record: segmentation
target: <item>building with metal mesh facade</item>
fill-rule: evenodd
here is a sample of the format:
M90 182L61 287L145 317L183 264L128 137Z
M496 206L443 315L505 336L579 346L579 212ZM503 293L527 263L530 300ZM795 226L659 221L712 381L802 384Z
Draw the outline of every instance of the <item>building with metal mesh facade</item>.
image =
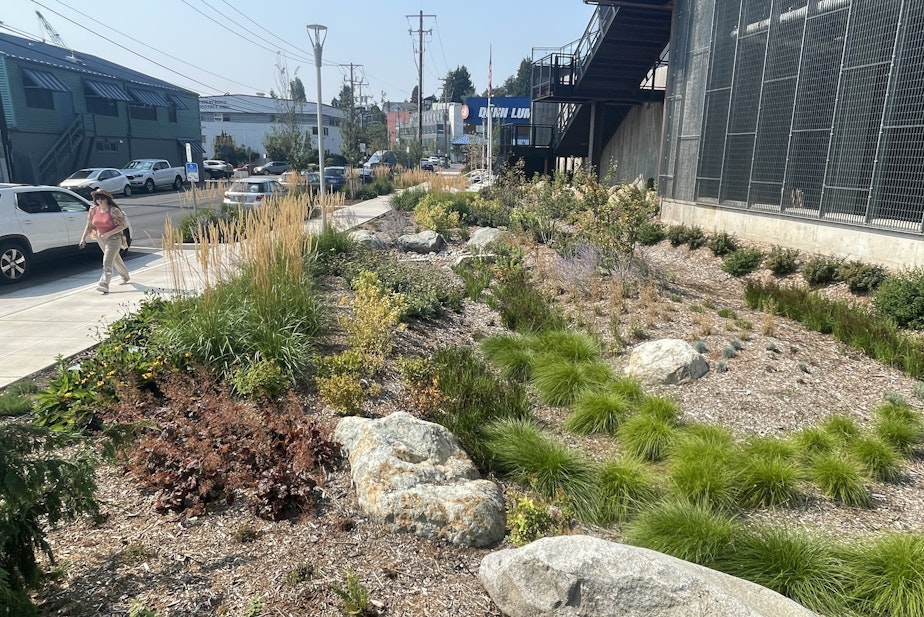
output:
M906 234L924 234L924 3L919 0L676 0L659 183L660 194L669 203L716 209L732 209L772 217L861 230L891 230Z

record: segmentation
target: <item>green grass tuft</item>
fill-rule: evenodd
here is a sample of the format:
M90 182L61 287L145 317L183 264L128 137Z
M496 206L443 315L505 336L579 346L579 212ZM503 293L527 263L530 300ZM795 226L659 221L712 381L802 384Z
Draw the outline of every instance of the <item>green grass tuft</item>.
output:
M833 415L826 419L822 424L821 429L830 435L841 444L849 444L855 441L860 435L860 430L853 418L845 415Z
M544 434L538 424L530 420L507 419L496 421L487 427L487 444L492 454L496 468L518 483L531 488L547 500L557 499L563 494L570 498L578 515L591 516L595 508L594 471L593 465L581 454Z
M800 472L798 465L787 457L778 455L767 448L767 451L751 450L743 453L738 463L738 473L737 478L739 502L747 507L770 507L787 505L799 495L798 487Z
M635 409L635 405L623 395L606 390L585 390L578 394L574 402L574 409L566 418L564 422L565 430L580 434L602 433L609 434L615 434L619 426Z
M816 455L812 460L810 466L810 472L812 479L826 496L846 505L857 507L868 507L870 502L869 492L864 482L862 472L857 464L836 452Z
M683 500L670 500L646 509L626 527L626 539L631 544L647 548L711 568L719 561L723 560L734 536L738 534L740 527L730 515L714 511L700 505L692 504Z
M836 440L831 434L819 428L805 428L793 437L793 442L801 454L806 458L811 458L812 456L831 453L836 448Z
M699 503L716 508L728 508L734 503L736 490L735 471L730 463L735 454L733 441L728 431L719 427L699 425L680 432L672 447L669 459L670 465L669 474L673 490L678 495L694 503Z
M850 445L850 454L858 461L869 476L876 480L886 482L893 482L900 478L902 470L901 464L903 459L897 450L885 442L874 437L860 437Z
M607 461L598 471L598 510L595 521L597 524L606 525L616 522L622 522L659 497L660 492L656 478L641 461L630 457L625 457L619 460Z
M924 536L908 534L890 534L871 541L851 552L847 562L847 568L852 585L848 592L855 603L858 614L894 617L921 617L924 613Z
M781 527L766 527L736 535L734 543L734 550L728 551L718 566L723 572L748 580L788 597L812 610L830 615L842 613L845 588L850 578L844 571L839 548L833 540L817 534L810 534L800 530L791 531Z
M788 441L772 437L756 437L747 441L742 448L742 453L744 457L756 456L763 457L776 457L785 460L792 460L796 455L797 450L794 444Z
M677 431L673 423L663 420L652 414L640 413L628 419L621 424L617 432L619 441L625 452L636 457L651 461L658 461L663 459L675 438Z
M641 401L638 411L642 414L654 417L673 426L678 424L680 413L677 403L670 399L662 397L648 397Z
M33 400L31 395L37 393L37 387L33 380L23 380L12 384L5 389L0 395L0 417L5 416L17 416L26 414L32 410Z
M537 352L545 354L552 354L575 363L582 362L593 362L601 359L601 349L599 341L593 337L585 333L567 330L549 330L536 335L529 340L531 346Z
M908 406L888 402L879 406L875 411L878 419L875 425L875 432L881 439L904 455L911 454L915 446L921 443L924 438L924 424L919 413Z
M508 334L504 334L487 338L481 341L480 348L485 357L504 377L521 381L527 381L531 375L532 366L535 356L526 337Z
M600 388L612 378L612 372L608 365L602 362L574 362L549 354L540 354L534 363L532 383L537 388L540 399L545 405L560 406L566 406L572 403L580 391L593 388Z

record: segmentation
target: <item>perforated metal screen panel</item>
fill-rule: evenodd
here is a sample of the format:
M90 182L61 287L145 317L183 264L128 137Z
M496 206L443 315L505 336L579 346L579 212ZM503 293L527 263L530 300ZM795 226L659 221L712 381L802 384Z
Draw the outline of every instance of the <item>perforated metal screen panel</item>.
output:
M924 222L924 3L920 0L676 0L662 157L660 191L665 197L725 206L922 233Z

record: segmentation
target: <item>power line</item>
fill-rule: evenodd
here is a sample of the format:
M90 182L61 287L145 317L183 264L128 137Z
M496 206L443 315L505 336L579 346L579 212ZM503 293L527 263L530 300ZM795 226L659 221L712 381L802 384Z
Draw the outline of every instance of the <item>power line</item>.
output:
M260 89L212 72L197 66L191 65L186 61L145 43L137 38L132 40L143 46L181 63L223 80L242 86L250 90L257 91ZM115 28L100 21L95 17L88 15L60 0L57 2L78 14L127 38L132 38ZM176 74L202 85L206 85L175 71L171 71ZM211 86L206 86L217 92L223 91L224 89L215 88ZM65 19L68 19L52 9L48 9ZM89 30L89 29L75 22L68 20L82 28ZM43 6L37 2L38 6Z

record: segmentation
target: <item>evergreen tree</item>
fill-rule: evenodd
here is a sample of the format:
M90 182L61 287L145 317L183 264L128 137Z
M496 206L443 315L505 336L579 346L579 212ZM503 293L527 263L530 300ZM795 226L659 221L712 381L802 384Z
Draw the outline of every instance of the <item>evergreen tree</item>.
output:
M290 98L294 101L303 103L307 102L306 92L303 84L300 78L296 74L294 78L290 83Z
M457 102L462 103L466 97L474 95L476 91L471 79L471 75L465 65L449 71L446 76L444 83L444 90L442 100L449 102Z

